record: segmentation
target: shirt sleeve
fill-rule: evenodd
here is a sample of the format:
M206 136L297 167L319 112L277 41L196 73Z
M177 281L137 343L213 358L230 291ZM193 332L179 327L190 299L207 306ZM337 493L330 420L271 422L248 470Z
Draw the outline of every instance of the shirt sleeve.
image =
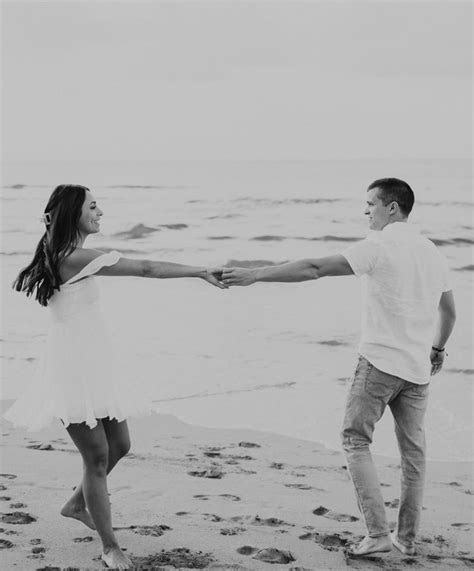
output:
M371 236L368 237L347 248L342 254L346 259L357 277L361 276L365 274L370 274L375 269L380 253L380 244Z

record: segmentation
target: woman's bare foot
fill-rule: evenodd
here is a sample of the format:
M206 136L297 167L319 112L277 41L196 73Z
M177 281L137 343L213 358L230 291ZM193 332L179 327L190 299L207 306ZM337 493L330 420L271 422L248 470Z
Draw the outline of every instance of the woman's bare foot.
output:
M357 545L352 545L349 549L350 554L354 556L362 556L372 554L372 553L387 552L391 551L392 547L392 543L389 534L382 536L374 538L367 536Z
M68 517L79 520L92 530L96 530L96 528L90 514L89 513L84 506L80 506L76 504L72 504L69 500L61 509L60 512L64 517Z
M104 562L107 567L115 569L130 569L133 567L133 563L131 561L123 552L118 545L107 550L104 550L101 556L102 561Z

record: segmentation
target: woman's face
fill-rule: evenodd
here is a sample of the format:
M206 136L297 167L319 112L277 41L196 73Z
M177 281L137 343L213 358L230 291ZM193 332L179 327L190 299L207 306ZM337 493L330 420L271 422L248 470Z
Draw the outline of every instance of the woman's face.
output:
M103 214L102 210L99 208L95 199L90 191L86 191L86 194L82 209L81 215L78 226L79 231L82 235L86 236L100 231L100 218Z

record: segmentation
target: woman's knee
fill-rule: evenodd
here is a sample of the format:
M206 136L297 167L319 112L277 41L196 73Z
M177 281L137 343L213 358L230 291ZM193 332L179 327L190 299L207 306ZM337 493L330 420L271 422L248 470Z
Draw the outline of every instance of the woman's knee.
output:
M103 448L92 450L87 453L83 455L84 466L87 471L101 476L106 475L108 466L109 458L109 451L108 447L103 447Z

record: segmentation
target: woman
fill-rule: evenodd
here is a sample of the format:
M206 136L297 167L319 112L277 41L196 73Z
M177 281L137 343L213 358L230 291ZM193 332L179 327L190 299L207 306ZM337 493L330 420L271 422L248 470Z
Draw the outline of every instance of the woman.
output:
M49 307L52 320L45 353L40 363L34 381L26 392L5 414L7 419L30 430L39 430L57 417L62 421L83 459L83 479L61 510L62 515L77 519L98 532L103 546L102 559L108 567L127 569L133 564L119 547L112 528L106 476L131 447L126 418L149 410L149 403L121 374L109 342L99 303L99 293L93 275L162 278L199 277L222 289L226 288L221 281L221 270L170 263L122 258L117 251L107 253L83 247L89 234L97 233L103 213L89 189L78 185L60 185L52 193L43 215L46 230L37 247L33 260L15 279L14 288L36 298L41 305Z

